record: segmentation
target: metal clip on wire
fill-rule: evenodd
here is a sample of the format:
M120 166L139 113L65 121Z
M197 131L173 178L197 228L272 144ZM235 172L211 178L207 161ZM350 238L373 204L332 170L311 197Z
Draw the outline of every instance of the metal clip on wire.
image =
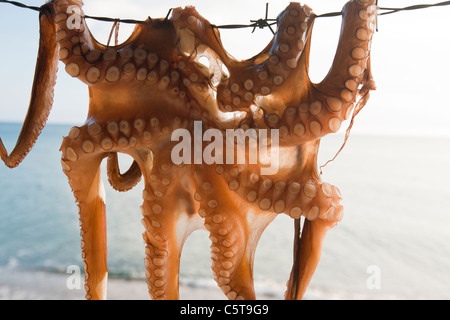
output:
M251 20L249 21L252 22L253 29L252 32L253 34L254 32L257 27L261 29L266 28L264 27L269 27L269 28L274 35L275 35L275 33L268 21L276 21L276 19L268 19L268 9L269 3L266 3L266 8L265 19Z

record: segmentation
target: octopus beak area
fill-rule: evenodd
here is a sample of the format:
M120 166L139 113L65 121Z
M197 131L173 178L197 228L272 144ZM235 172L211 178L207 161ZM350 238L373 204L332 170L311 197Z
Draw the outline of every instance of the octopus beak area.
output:
M337 223L319 219L311 221L305 219L302 230L301 229L301 222L299 218L295 220L294 258L293 265L291 272L290 278L287 284L287 290L285 296L286 300L302 300L312 277L315 271L321 256L323 241L328 230L332 228Z

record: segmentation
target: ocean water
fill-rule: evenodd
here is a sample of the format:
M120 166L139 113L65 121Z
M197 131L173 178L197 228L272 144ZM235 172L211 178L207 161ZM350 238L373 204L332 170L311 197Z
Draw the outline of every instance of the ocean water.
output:
M337 159L324 168L322 179L339 187L344 197L345 216L343 221L328 233L319 265L305 297L331 299L450 299L450 138L359 135L353 134ZM65 176L61 170L59 149L63 136L67 135L71 126L61 125L48 125L30 154L18 168L11 170L0 164L0 273L9 271L63 273L72 265L82 266L77 208ZM142 183L130 192L118 193L109 186L104 174L107 206L108 260L110 277L144 280L144 246L141 235L143 231L140 212ZM256 252L254 271L256 292L278 298L283 297L292 263L293 221L282 214L271 224L263 235ZM210 268L208 233L198 230L187 240L181 259L180 283L192 286L215 286ZM342 144L343 138L338 135L323 139L319 161L322 164L331 159ZM12 149L20 130L20 124L0 123L0 135L8 150ZM129 158L121 158L123 164L131 163Z

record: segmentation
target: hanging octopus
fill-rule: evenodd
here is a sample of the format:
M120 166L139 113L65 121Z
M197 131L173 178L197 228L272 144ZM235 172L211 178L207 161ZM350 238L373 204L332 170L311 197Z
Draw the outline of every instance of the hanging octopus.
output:
M62 144L62 165L79 207L82 255L85 269L86 299L105 299L107 283L106 215L100 164L107 157L107 179L116 190L125 191L132 188L143 178L144 185L142 210L144 230L146 276L150 296L154 299L178 299L179 264L183 244L193 231L204 228L210 233L212 266L215 280L228 299L254 299L253 266L255 251L260 236L278 214L288 214L295 222L294 262L285 295L285 299L302 299L318 263L326 233L344 217L339 189L321 180L317 166L317 156L321 137L340 130L342 122L358 112L366 102L374 85L370 71L370 50L376 11L375 0L352 0L342 9L343 21L340 39L332 67L322 82L315 84L307 77L312 28L316 16L308 6L292 2L277 18L277 31L272 40L261 53L248 60L238 61L224 50L218 30L191 7L173 9L171 16L164 19L150 19L136 26L130 38L118 46L105 46L95 40L86 26L80 0L53 0L42 7L40 14L40 45L30 107L16 147L9 155L0 139L0 156L7 166L16 167L30 150L44 126L52 104L58 61L63 61L67 73L88 85L90 99L88 116L85 125L72 128ZM234 129L260 134L264 130L272 133L271 137L244 148L243 161L237 161L241 145L232 138L231 149L227 132ZM193 152L181 150L183 161L173 161L173 155L184 132L194 137L199 129L221 132L204 139L217 147L213 152L210 144L187 141ZM268 171L268 163L261 158L252 161L252 149L265 144L269 153L275 151L280 162L276 172ZM135 161L125 173L119 171L118 152L130 155ZM198 153L209 151L216 161L206 163L195 158ZM235 152L225 162L224 150Z

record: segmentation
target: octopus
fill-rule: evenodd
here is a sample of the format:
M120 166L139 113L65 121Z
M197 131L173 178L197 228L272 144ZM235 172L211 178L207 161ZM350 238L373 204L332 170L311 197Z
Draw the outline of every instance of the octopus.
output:
M209 233L213 277L228 299L256 299L253 281L253 263L257 244L266 227L280 214L286 214L294 220L294 260L285 296L289 300L302 299L319 262L326 233L343 219L342 197L338 188L321 180L316 161L321 138L340 130L342 123L360 110L375 87L370 68L370 50L376 15L375 0L351 0L343 7L341 35L330 71L320 83L311 83L308 73L312 29L316 16L307 5L291 3L277 16L277 31L270 42L260 53L249 59L238 61L223 48L218 29L198 13L194 7L176 8L165 18L153 19L137 24L131 36L124 43L111 46L98 43L86 26L82 0L52 0L40 8L40 43L29 111L14 150L9 155L0 139L0 158L11 168L17 166L32 148L44 126L53 103L53 92L59 60L63 63L67 74L84 82L89 88L89 109L86 122L71 129L61 146L61 163L79 208L82 257L84 263L86 299L106 299L108 273L105 200L100 165L106 158L108 182L118 191L128 191L143 179L142 223L144 227L145 267L149 294L152 299L178 299L180 258L184 242L193 231L203 229ZM243 146L229 132L252 133L244 138L268 132L272 135ZM264 156L253 157L255 149L264 150L278 155L278 168L273 172ZM120 172L118 153L130 155L134 161L126 172ZM197 154L209 155L214 161L199 160ZM200 144L197 138L180 141L185 136L195 137L201 129Z

